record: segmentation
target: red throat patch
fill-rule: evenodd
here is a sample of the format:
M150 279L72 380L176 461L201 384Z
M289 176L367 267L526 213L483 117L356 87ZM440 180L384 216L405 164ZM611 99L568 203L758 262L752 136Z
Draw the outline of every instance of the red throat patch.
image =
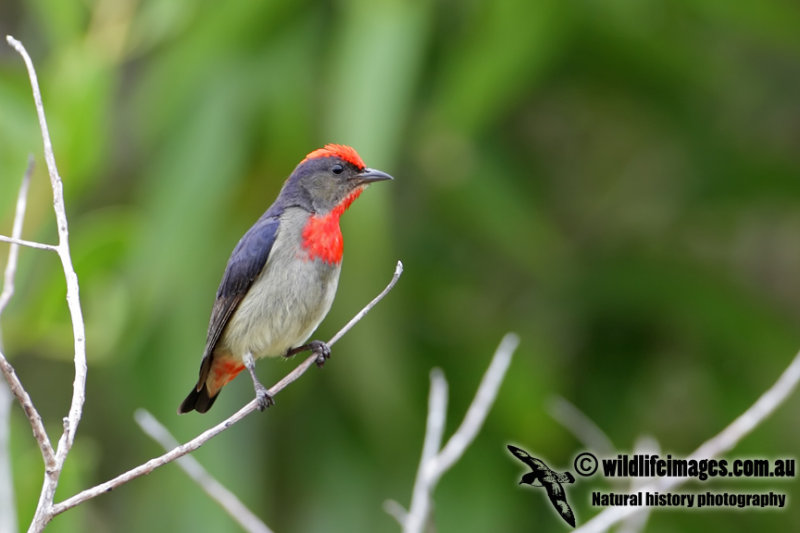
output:
M343 253L343 241L339 221L342 214L363 191L363 187L359 187L352 192L338 205L325 215L312 215L307 222L302 233L302 246L308 253L308 260L320 259L328 264L337 264L341 261Z
M361 158L355 150L350 146L335 144L327 144L323 147L313 151L306 156L301 163L312 159L324 157L337 157L354 165L359 170L363 170L366 166Z

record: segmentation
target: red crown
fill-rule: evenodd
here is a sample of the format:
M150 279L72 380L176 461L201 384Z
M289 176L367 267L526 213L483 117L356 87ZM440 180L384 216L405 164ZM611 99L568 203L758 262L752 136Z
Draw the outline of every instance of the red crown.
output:
M332 157L336 157L352 164L360 170L364 169L366 165L356 151L350 146L335 144L327 144L322 148L320 148L313 151L306 156L301 163L315 158Z

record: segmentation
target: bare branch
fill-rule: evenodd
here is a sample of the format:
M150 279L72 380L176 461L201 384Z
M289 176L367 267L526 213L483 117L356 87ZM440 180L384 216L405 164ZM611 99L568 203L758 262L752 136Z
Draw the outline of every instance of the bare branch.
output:
M639 533L644 531L653 508L647 507L642 512L628 517L620 522L617 533ZM639 436L634 444L634 454L641 455L647 454L656 455L661 453L660 445L656 439L650 436ZM638 492L653 481L653 478L637 477L630 478L630 492Z
M603 455L612 455L615 449L611 440L589 417L570 402L561 396L554 396L549 403L548 410L551 416L574 435L585 447Z
M717 435L703 444L689 456L689 459L697 459L714 457L728 452L739 443L739 441L770 416L792 393L800 380L800 352L798 352L789 365L770 389L761 395L755 403Z
M395 500L391 499L388 499L383 502L383 507L384 511L394 518L401 525L405 523L408 517L408 513L402 505Z
M46 469L52 469L55 465L55 454L48 436L45 430L42 419L34 405L29 395L22 385L13 367L7 360L2 352L0 352L0 369L12 393L22 406L23 410L31 425L34 437L39 445L45 463Z
M506 334L497 349L491 363L482 380L474 400L470 406L462 423L446 444L439 455L432 473L436 480L459 460L468 446L474 440L495 400L505 374L510 364L512 355L519 343L519 338L514 334Z
M186 455L176 460L177 464L216 502L246 531L253 533L273 533L270 529L231 492L218 481L191 455ZM178 442L162 424L150 413L142 408L134 413L134 418L144 432L161 445L166 451L179 446Z
M417 533L422 531L429 516L432 503L431 495L441 476L455 464L475 438L496 398L499 389L519 341L515 334L511 333L505 335L497 349L461 424L445 445L441 451L437 452L446 418L447 384L441 371L436 369L431 372L431 390L429 398L429 411L422 457L415 482L410 509L406 515L399 504L389 506L393 516L405 518L402 524L405 533Z
M54 245L32 241L24 240L6 236L4 235L0 235L0 242L6 242L15 245L24 246L32 248L45 250L52 251L58 251L58 247Z
M10 417L13 400L12 394L4 381L0 380L0 511L0 531L18 531L11 462L9 446L10 434Z
M431 387L429 395L429 399L428 408L429 412L426 425L426 432L423 445L421 466L427 466L428 462L434 459L441 448L441 444L445 425L448 399L448 384L442 371L435 367L430 374Z
M0 531L17 531L17 524L15 508L9 445L10 435L10 413L12 401L12 394L10 386L0 382L0 509L6 509L0 515ZM0 315L4 311L13 296L15 288L14 283L18 259L19 244L11 244L4 273L3 289L0 295ZM21 234L27 202L27 196L33 165L33 159L30 155L28 163L18 194L12 230L13 238L19 238ZM52 448L42 427L43 441L37 434L36 425L32 423L32 427L42 450L43 456L46 462L48 457L46 450L50 452L49 456L52 457ZM2 332L0 330L0 367L2 367L4 376L8 373L8 365L3 354ZM7 377L8 382L13 381ZM15 375L11 368L11 374Z
M78 278L73 266L69 247L68 224L63 194L63 184L58 172L46 120L42 99L34 66L30 57L22 44L11 36L7 36L7 42L20 54L27 68L42 137L44 155L53 193L53 207L57 225L59 240L56 250L61 261L66 283L66 298L73 328L75 377L73 383L73 393L68 415L64 420L64 430L56 447L54 468L45 468L44 481L35 513L29 531L41 531L53 516L51 509L60 474L68 453L73 444L85 400L85 388L87 371L85 337L85 328L79 295ZM48 249L46 244L36 247Z
M42 136L44 154L53 192L53 204L59 238L57 249L65 275L67 291L67 301L73 327L74 347L75 378L73 384L73 394L68 417L65 423L65 429L56 452L59 464L63 464L67 454L73 443L75 434L81 417L83 404L85 400L85 385L87 369L85 343L85 328L79 296L78 278L73 268L69 245L68 223L63 194L63 184L57 168L44 110L36 72L30 57L22 44L11 36L7 36L7 41L22 57L27 68Z
M137 478L150 473L156 469L177 459L197 449L215 436L224 431L250 414L257 410L257 401L253 399L229 418L202 433L193 439L177 447L162 455L152 459L110 480L85 490L53 505L52 510L53 516L61 513Z
M27 392L24 388L15 371L2 352L2 343L0 343L0 369L8 385L11 392L19 402L31 425L34 436L39 446L46 468L52 469L55 465L55 456L53 448L45 429L41 417ZM3 291L0 295L0 315L4 311L13 296L15 289L14 282L18 260L19 244L15 243L10 246L6 267L4 273ZM12 232L12 239L18 240L22 231L27 202L27 197L33 166L33 159L31 155L18 194Z
M253 399L230 417L185 443L158 457L152 459L108 481L83 491L61 502L54 504L52 508L52 515L54 516L143 475L148 474L157 468L169 463L197 449L212 438L230 427L258 409L258 400ZM370 302L354 317L358 320L348 322L327 344L331 346L359 320L363 318L394 286L402 273L402 263L398 261L394 274L386 288ZM313 354L302 362L293 370L267 391L273 397L301 376L316 362L317 356Z
M792 393L800 380L800 351L771 388L761 395L755 403L718 434L704 443L688 456L688 460L713 458L728 452L738 444L740 440L768 418ZM632 507L610 507L601 512L575 531L582 533L597 533L605 531L620 521L645 509L631 506ZM638 490L653 492L658 491L662 492L673 489L690 480L690 478L671 477L659 478L656 482Z
M391 291L401 275L403 271L403 265L401 261L396 262L395 271L392 278L387 286L371 301L333 336L327 344L330 346L336 342L343 336L357 323Z
M445 424L448 399L448 385L443 373L440 369L434 368L430 374L431 385L429 395L427 422L421 457L414 484L409 512L398 513L394 516L406 516L401 524L405 525L406 530L414 531L413 527L417 527L416 522L420 522L418 527L421 531L429 514L431 494L436 482L433 478L433 470L441 445ZM416 510L416 515L410 514ZM397 510L403 510L399 506Z
M19 241L22 231L27 202L27 196L34 163L33 157L29 154L28 164L21 183L17 198L15 213L12 229L12 235L10 239L0 235L0 240L11 241ZM6 267L4 273L3 289L0 295L0 314L2 314L13 296L15 289L14 282L18 260L19 246L23 242L12 242L9 251Z

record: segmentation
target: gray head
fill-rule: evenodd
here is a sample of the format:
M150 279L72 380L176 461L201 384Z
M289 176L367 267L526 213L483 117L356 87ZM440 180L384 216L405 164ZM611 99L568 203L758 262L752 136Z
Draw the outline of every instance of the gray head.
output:
M313 213L324 215L338 208L343 212L370 182L393 179L390 175L378 170L367 168L355 150L349 146L328 144L322 148L312 151L296 167L285 183L278 200L282 208L293 206L301 207Z

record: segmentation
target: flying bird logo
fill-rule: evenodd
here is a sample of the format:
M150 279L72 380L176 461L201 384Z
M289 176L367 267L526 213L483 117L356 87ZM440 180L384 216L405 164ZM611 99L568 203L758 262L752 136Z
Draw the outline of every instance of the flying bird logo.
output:
M530 468L531 472L524 474L519 483L526 484L536 487L540 486L545 488L549 498L559 514L570 526L575 527L575 516L567 501L563 483L573 483L575 479L570 472L558 473L549 468L542 460L532 456L525 451L512 445L506 445L512 454Z

